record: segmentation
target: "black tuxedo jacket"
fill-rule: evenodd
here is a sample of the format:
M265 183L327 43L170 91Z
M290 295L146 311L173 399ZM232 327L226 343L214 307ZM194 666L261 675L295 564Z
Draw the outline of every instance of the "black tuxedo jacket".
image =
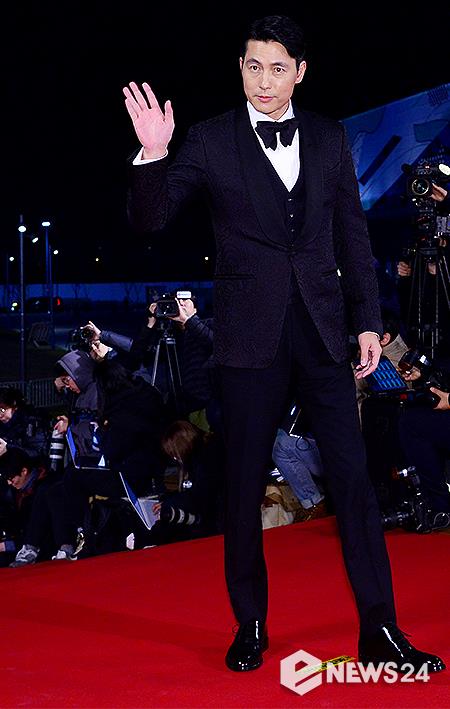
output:
M309 112L295 111L300 120L301 162L306 192L305 219L293 244L268 172L261 160L267 160L251 126L246 105L238 109L192 127L183 146L170 167L168 159L130 168L129 214L132 224L140 231L160 230L196 192L203 193L209 206L215 232L217 252L215 282L215 359L219 364L237 367L262 368L270 365L276 354L290 291L290 280L293 271L305 304L329 353L338 363L348 357L348 332L346 310L350 315L353 330L356 335L364 331L382 332L378 301L378 292L364 214L361 205L350 151L341 124Z

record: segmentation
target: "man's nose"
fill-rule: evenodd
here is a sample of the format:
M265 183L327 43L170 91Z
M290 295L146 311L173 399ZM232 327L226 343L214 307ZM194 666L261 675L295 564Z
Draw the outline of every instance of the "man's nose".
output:
M271 84L271 79L270 72L266 71L264 71L261 76L260 79L260 88L266 90L270 88Z

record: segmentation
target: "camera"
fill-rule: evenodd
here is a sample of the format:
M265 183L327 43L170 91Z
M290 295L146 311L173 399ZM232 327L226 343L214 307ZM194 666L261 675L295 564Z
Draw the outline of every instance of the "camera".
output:
M89 326L85 326L80 328L79 329L80 335L80 339L87 344L90 344L94 338L94 330Z
M163 294L156 302L156 308L154 314L155 318L170 318L178 316L180 313L179 307L177 299L189 299L193 297L190 290L181 291L181 290L174 295L170 293Z
M415 168L407 164L402 165L402 169L408 176L406 189L409 196L416 200L431 199L433 187L433 183L439 185L448 182L450 178L450 167L442 163L433 165L428 162L421 162Z
M407 164L402 165L403 172L407 175L406 192L418 210L416 218L416 227L421 238L419 246L437 248L443 235L448 234L448 219L437 216L438 204L432 197L433 185L444 186L450 179L450 167L442 162L438 162L439 157L435 156L432 160L422 160L415 166Z
M400 359L398 365L400 372L405 373L409 373L414 366L421 372L420 385L406 392L406 396L405 403L433 408L439 403L440 398L429 389L433 386L442 389L446 388L445 378L443 374L426 355L417 350L408 350Z
M404 484L404 491L397 507L382 513L382 524L384 529L393 529L399 527L409 531L414 531L418 533L427 533L431 532L433 528L431 520L431 509L429 504L421 490L420 480L414 465L395 472L395 477L398 481Z
M69 345L69 349L74 350L83 350L89 352L91 348L92 341L94 340L94 333L93 329L89 326L84 326L82 327L76 328L71 332L70 336Z

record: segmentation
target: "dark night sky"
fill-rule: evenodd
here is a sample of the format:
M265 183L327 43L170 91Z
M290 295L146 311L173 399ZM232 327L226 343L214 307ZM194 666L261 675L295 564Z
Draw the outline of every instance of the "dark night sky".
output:
M172 98L176 123L175 148L191 123L231 109L242 96L237 62L241 34L251 19L268 14L289 14L307 28L309 68L296 97L301 106L339 119L424 90L448 81L448 19L443 5L432 10L423 3L332 3L308 2L264 2L247 4L234 2L184 3L179 11L172 3L133 2L117 5L107 2L19 3L3 21L3 43L8 52L3 64L3 92L6 123L2 153L6 165L1 216L2 242L11 254L17 248L16 229L20 212L32 232L47 215L52 221L53 242L61 251L55 274L58 280L132 280L170 278L210 278L212 262L206 265L202 257L213 253L208 220L202 210L193 209L173 228L172 233L151 242L133 234L127 226L125 208L126 174L124 161L136 145L131 124L122 101L121 87L130 80L149 81L162 101ZM27 277L40 279L42 257L37 256ZM94 263L99 253L102 262Z

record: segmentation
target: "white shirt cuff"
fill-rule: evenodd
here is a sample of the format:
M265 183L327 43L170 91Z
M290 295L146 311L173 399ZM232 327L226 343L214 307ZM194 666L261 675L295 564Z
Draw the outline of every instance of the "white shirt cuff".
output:
M168 156L168 151L166 150L165 154L162 156L158 158L150 159L145 159L142 157L144 149L144 147L141 148L141 149L134 159L132 164L135 165L141 165L158 161L163 159Z

